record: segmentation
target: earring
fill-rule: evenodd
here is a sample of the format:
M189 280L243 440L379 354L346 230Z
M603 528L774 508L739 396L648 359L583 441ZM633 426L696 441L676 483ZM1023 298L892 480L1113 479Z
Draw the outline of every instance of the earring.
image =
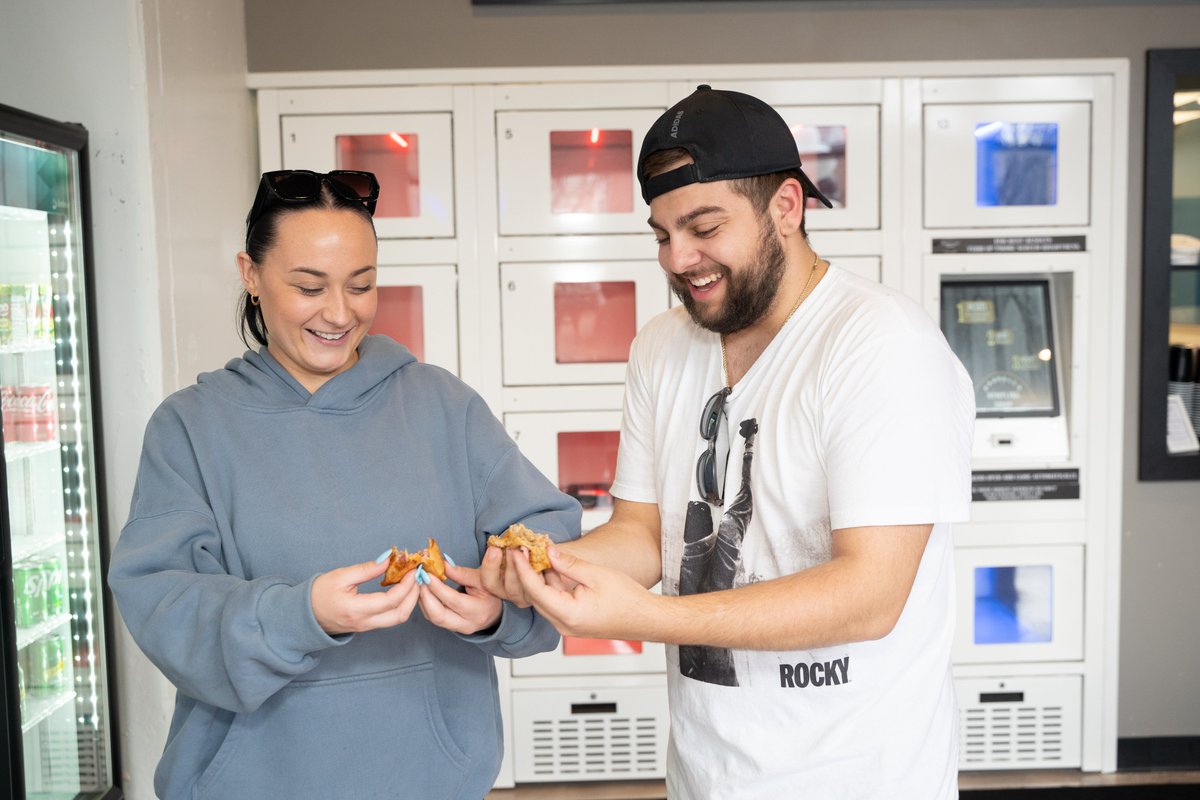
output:
M249 295L249 301L252 306L258 307L260 303L259 297L255 295Z

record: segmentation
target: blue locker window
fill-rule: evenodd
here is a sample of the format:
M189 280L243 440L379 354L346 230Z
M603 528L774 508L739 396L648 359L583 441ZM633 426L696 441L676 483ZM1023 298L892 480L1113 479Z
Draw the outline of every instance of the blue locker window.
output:
M977 207L1055 205L1057 201L1057 171L1058 123L1024 123L990 122L978 124L975 129L977 163L976 168L976 185Z
M974 643L979 645L1005 644L1046 643L1052 641L1052 616L1053 570L1050 565L975 567Z

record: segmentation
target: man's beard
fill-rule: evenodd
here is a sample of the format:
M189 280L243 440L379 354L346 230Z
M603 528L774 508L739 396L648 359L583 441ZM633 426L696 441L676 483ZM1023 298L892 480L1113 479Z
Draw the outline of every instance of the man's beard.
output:
M673 274L669 276L672 290L682 303L695 323L703 328L722 335L735 333L751 326L763 317L773 304L786 269L786 256L773 227L764 220L760 225L759 246L753 258L753 265L746 268L740 275L735 277L728 266L716 264L725 285L725 300L715 316L706 318L701 316L696 302L690 293L687 278Z

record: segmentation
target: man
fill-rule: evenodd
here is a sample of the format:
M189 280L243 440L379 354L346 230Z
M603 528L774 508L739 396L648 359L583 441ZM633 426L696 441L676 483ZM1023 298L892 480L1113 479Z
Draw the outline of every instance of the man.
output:
M554 570L538 575L523 554L489 551L482 566L484 585L500 596L534 606L564 634L667 642L671 729L667 781L670 798L872 798L932 800L957 796L957 728L950 659L953 618L953 550L948 523L968 517L974 390L934 322L909 298L832 266L812 251L804 229L806 195L829 204L803 172L793 136L779 114L757 98L703 86L656 121L642 147L637 172L659 244L659 262L684 306L657 316L638 335L629 360L612 520L552 555ZM662 595L647 590L661 580Z

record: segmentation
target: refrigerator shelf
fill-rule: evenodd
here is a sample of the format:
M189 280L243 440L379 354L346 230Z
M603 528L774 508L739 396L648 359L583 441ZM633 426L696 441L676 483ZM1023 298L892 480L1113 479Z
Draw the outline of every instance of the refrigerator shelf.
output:
M72 615L65 613L57 615L34 626L26 628L18 627L16 638L17 650L21 650L31 643L45 636L54 630L70 621Z
M27 536L15 536L11 538L12 556L12 562L16 564L64 542L66 537L64 531L57 531L50 534Z
M43 698L27 697L27 714L22 720L22 732L26 733L53 714L53 713L74 700L76 696L75 691L67 691Z
M46 452L59 450L60 444L56 439L51 441L27 443L23 442L5 442L4 447L5 461L10 463Z
M55 348L54 342L46 340L18 344L0 345L0 354L20 354L51 351Z

